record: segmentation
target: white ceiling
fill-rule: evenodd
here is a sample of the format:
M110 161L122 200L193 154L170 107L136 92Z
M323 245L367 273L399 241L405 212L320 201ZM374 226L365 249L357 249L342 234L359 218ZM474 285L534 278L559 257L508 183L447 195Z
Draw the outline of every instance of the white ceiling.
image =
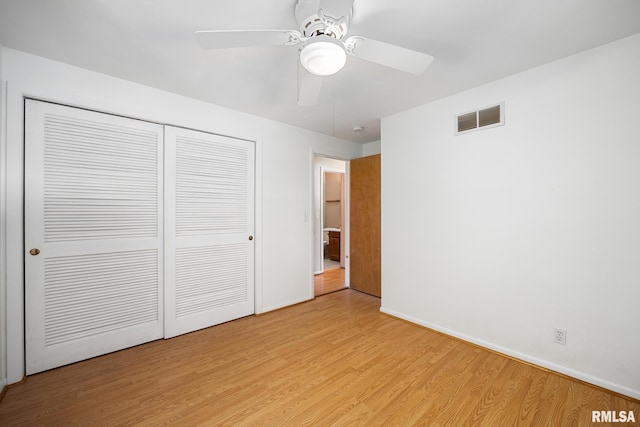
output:
M0 43L5 46L238 110L357 142L370 142L380 139L380 118L463 90L640 32L640 0L355 0L353 19L347 35L361 35L434 55L435 61L423 75L415 76L350 57L345 68L325 81L319 104L313 107L298 107L297 102L297 47L267 47L203 51L193 35L196 30L231 29L297 29L292 0L0 0ZM364 126L364 131L352 132L355 125Z

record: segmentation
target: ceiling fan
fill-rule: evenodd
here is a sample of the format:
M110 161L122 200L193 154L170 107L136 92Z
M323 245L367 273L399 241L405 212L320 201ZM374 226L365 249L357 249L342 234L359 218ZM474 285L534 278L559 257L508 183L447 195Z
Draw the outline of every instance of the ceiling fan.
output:
M294 12L299 25L299 30L226 30L196 31L196 37L203 49L221 49L279 45L288 46L299 44L298 105L315 105L319 96L322 85L322 77L333 75L343 68L349 55L395 69L418 75L424 72L434 59L431 55L360 36L346 36L352 16L354 0L296 0Z

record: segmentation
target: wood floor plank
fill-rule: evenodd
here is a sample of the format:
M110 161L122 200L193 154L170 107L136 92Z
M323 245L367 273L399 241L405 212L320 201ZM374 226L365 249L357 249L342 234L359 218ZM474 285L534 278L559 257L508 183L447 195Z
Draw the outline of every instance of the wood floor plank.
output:
M634 411L640 417L640 403L517 361L380 313L380 299L351 290L343 290L298 305L259 316L252 316L167 340L161 340L31 376L24 384L11 387L0 404L0 426L42 425L79 426L237 425L242 426L279 425L457 425L590 425L592 410Z
M482 406L493 382L507 363L507 359L485 351L485 362L474 372L472 372L473 376L465 390L464 394L457 398L451 403L453 410L448 411L445 416L450 425L475 425L470 421L482 419L483 415L487 411L482 411ZM485 407L490 408L490 404ZM489 398L492 394L488 394Z
M343 268L326 269L323 274L314 275L314 295L318 296L344 289L345 289L345 269Z

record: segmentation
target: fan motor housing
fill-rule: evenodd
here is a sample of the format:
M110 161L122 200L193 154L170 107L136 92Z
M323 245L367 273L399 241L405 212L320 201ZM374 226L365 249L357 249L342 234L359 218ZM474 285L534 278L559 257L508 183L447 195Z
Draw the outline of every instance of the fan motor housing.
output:
M300 31L304 37L312 37L320 35L326 35L337 39L341 39L345 36L352 16L353 0L297 0L295 8L295 15L300 27ZM335 25L328 25L326 21L340 21L343 20ZM322 19L322 14L327 19Z

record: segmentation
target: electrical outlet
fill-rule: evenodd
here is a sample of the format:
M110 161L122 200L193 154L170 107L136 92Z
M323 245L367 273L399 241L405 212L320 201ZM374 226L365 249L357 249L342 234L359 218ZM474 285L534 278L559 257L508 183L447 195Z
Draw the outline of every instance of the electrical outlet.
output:
M565 345L566 345L566 335L567 331L562 329L554 328L553 333L554 333L553 337L553 341L558 344Z

